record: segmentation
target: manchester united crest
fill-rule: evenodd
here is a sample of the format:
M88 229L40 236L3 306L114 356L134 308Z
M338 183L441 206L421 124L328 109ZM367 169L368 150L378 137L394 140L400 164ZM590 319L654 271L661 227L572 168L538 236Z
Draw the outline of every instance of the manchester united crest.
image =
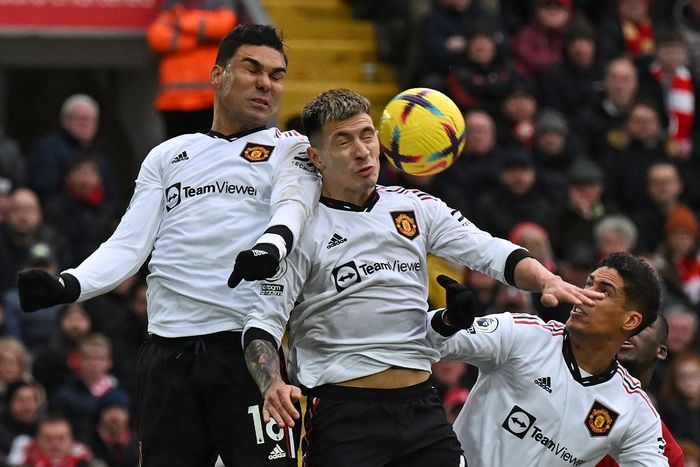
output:
M274 149L274 146L265 145L253 143L248 143L244 148L240 155L242 157L248 161L254 163L267 161L270 157Z
M619 415L619 414L596 400L589 411L585 421L586 426L591 436L596 437L607 436L612 428Z
M391 215L398 233L411 240L415 239L419 234L419 230L414 211L400 211L398 212L390 212Z

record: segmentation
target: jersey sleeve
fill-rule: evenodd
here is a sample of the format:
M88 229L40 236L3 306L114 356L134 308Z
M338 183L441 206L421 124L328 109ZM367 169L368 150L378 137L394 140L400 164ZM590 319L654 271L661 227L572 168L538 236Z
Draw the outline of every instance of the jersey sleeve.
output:
M667 457L670 467L683 467L685 464L684 454L681 448L664 422L662 420L662 432L665 442L664 455Z
M246 315L243 334L252 329L262 330L273 336L278 346L280 345L292 310L303 289L304 283L306 282L311 263L308 255L299 247L281 262L281 278L274 280L267 280L259 282L256 289L259 296L251 305L250 312Z
M136 187L128 208L112 236L76 268L63 271L71 274L77 278L81 287L81 294L78 301L87 300L111 290L138 271L152 250L164 210L164 193L158 161L155 153L151 152L142 165L136 181Z
M433 320L435 314L441 311L429 312L428 341L441 353L441 359L461 361L483 368L500 366L508 359L515 344L514 324L512 315L508 313L494 314L476 318L473 325L469 329L461 330L450 336L446 336L438 331ZM438 315L437 319L441 319Z
M620 467L654 467L669 466L668 459L664 454L665 442L662 434L661 421L655 411L649 407L642 407L637 411L636 422L624 437L621 446L612 454L617 460Z
M441 200L433 198L424 201L424 207L428 216L432 216L428 236L428 244L429 252L449 260L466 266L495 278L503 283L507 283L505 274L506 261L510 254L521 247L506 240L494 237L489 233L478 228L457 210L449 207Z
M271 197L271 218L266 229L276 226L284 226L291 232L293 241L298 241L309 218L318 201L320 193L320 176L315 168L308 158L306 150L309 145L307 137L300 135L281 137L277 148L279 161L275 172ZM294 244L286 246L286 253L290 254Z

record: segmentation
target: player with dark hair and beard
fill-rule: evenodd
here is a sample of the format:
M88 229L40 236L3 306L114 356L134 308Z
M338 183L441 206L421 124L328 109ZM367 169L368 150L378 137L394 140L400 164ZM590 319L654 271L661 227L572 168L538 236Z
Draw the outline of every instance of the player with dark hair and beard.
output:
M275 275L280 259L292 250L319 196L319 177L306 156L307 138L299 134L267 127L279 108L288 63L282 40L274 26L243 24L232 30L222 41L209 75L215 97L213 122L210 132L186 134L167 140L153 149L143 161L130 204L114 234L80 265L55 277L40 269L19 271L18 286L22 308L27 312L59 303L83 301L107 292L135 273L150 255L147 300L149 339L140 349L137 367L137 429L142 465L149 467L213 466L219 454L227 466L296 466L296 447L288 445L290 431L261 421L262 398L246 367L240 341L246 315L256 298L254 281Z

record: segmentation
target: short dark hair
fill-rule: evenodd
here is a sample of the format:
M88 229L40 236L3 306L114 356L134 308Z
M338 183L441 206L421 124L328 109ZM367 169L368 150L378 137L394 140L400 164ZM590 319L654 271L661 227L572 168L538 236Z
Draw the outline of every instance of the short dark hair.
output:
M219 46L218 53L216 59L216 64L223 67L233 56L240 47L245 45L262 46L270 47L280 52L284 57L285 63L287 63L287 57L284 51L284 42L282 37L275 27L271 25L251 24L241 24L235 28L223 38Z
M639 333L657 319L660 305L660 287L659 280L654 270L644 259L625 252L617 252L609 255L599 262L596 268L607 267L616 270L624 282L625 306L630 309L634 308L642 314L642 323L634 330L633 334Z
M313 145L318 133L326 123L334 121L342 121L363 113L369 114L371 105L367 98L354 91L340 88L342 89L332 89L324 92L317 96L311 101L305 105L301 113L301 119L304 132L311 141Z

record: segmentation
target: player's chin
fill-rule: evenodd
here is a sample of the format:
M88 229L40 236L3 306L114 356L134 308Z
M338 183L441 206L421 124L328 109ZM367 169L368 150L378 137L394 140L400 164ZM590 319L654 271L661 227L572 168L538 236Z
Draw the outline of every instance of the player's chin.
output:
M585 323L580 316L575 316L572 314L570 314L568 319L565 324L565 328L569 331L574 331L582 329L585 325Z

